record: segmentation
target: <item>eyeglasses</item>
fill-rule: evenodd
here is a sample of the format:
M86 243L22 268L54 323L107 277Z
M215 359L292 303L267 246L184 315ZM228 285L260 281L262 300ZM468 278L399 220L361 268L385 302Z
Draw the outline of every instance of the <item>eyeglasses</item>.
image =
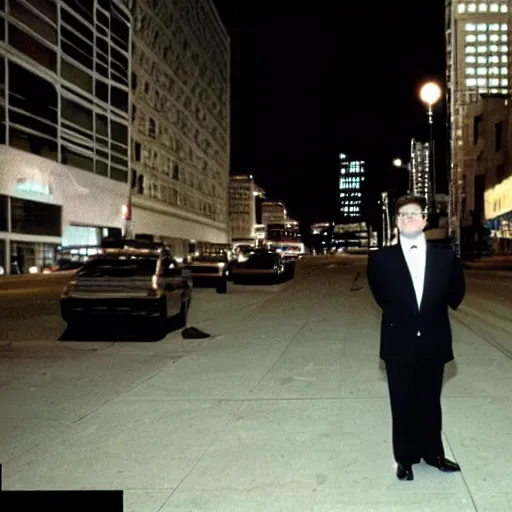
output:
M399 214L398 212L398 217L402 219L407 218L413 219L416 220L423 217L425 213L421 212L400 212Z

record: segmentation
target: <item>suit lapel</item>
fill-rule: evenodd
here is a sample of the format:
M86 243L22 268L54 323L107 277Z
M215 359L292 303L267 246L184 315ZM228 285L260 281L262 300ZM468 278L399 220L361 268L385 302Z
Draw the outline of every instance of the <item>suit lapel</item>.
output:
M422 299L420 305L420 313L424 308L427 303L431 292L431 288L434 283L433 274L435 267L434 263L435 255L435 248L431 246L431 244L427 243L426 254L426 259L424 279Z

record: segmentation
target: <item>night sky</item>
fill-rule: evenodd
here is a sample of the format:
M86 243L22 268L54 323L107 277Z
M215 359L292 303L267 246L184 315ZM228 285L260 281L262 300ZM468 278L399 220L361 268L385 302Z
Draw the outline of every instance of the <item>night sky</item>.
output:
M347 6L321 10L308 3L302 8L276 13L275 1L269 4L227 0L213 0L231 38L232 65L231 128L232 136L231 173L252 174L266 192L268 199L281 199L287 202L291 216L306 224L318 220L336 220L338 208L338 154L343 152L354 158L366 160L370 183L375 190L384 187L392 158L399 157L408 162L411 137L428 141L427 110L417 94L423 81L434 79L444 87L445 75L444 1L419 2L390 0L371 8L368 2L343 2ZM440 101L435 111L435 129L439 188L444 191L446 132L445 105Z

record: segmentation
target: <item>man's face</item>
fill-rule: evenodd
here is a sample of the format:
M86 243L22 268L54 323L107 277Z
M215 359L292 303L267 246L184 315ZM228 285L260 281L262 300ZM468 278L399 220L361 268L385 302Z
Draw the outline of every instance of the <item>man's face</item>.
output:
M423 212L420 206L416 204L408 204L399 209L397 217L397 225L401 234L405 236L416 236L422 233L427 223Z

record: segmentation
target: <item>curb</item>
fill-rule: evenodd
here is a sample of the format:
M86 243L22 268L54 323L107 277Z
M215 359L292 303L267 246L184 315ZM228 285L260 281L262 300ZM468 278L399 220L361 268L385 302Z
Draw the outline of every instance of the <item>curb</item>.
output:
M498 271L512 272L512 264L501 264L491 265L484 263L471 263L463 262L463 268L471 270Z
M5 292L17 289L22 290L32 289L35 285L39 289L46 287L51 287L58 286L71 280L73 272L59 272L59 273L36 275L32 275L8 276L0 278L0 292Z

